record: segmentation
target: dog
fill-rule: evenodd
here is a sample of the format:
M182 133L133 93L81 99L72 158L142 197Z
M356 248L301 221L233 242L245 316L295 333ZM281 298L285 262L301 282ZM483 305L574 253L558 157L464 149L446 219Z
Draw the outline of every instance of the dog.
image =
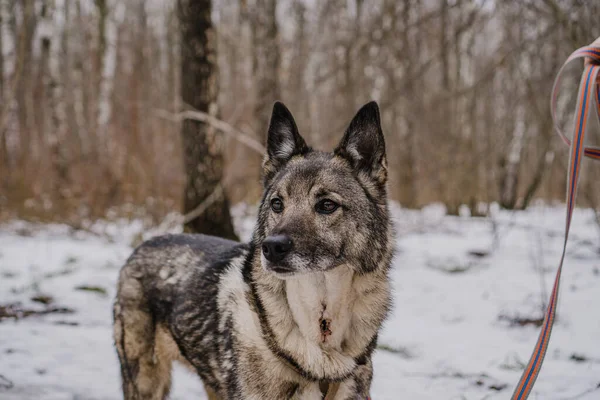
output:
M114 308L114 339L121 367L124 399L166 399L170 389L172 361L181 361L201 378L210 399L368 399L373 373L372 354L376 346L378 333L391 307L391 286L389 276L394 242L387 201L387 167L384 139L378 105L374 101L363 106L352 120L334 152L316 151L309 147L299 133L292 114L281 102L274 105L268 131L267 153L263 162L263 194L251 243L243 244L211 236L183 234L162 236L148 240L136 249L121 270Z

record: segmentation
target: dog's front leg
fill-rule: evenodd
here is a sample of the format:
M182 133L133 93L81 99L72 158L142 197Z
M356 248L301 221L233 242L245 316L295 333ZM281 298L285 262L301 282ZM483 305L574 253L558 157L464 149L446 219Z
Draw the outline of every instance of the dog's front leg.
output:
M324 398L327 400L365 400L369 398L369 394L373 373L371 360L369 359L366 363L358 366L353 373L351 377L341 382L335 393L329 394Z
M323 400L323 395L320 388L318 383L312 382L308 382L310 383L301 384L298 388L294 394L289 400Z

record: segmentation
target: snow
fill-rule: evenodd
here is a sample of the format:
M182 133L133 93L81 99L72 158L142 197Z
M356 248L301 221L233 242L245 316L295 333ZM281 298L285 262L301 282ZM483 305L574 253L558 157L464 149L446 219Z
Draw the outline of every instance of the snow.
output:
M511 325L513 318L539 318L553 281L563 242L564 206L538 206L527 211L511 212L494 210L493 218L446 217L441 206L430 206L419 212L393 208L398 237L392 277L395 291L394 309L382 332L374 359L375 371L371 395L375 399L508 399L538 337L539 327ZM112 344L111 309L119 269L132 250L132 243L157 231L142 235L143 223L118 221L94 224L85 233L60 225L37 225L17 221L0 226L0 306L20 302L24 308L42 310L45 306L30 300L37 295L53 296L53 305L73 309L73 313L26 317L19 320L6 319L0 322L0 399L120 399L118 363ZM577 209L575 213L562 281L558 315L545 363L531 399L596 399L600 397L600 348L600 316L596 310L600 301L600 266L598 229L591 210ZM176 368L172 399L206 398L197 378L182 368ZM252 232L253 213L251 208L240 205L233 209L238 231L246 240ZM91 286L93 290L77 290L82 286Z

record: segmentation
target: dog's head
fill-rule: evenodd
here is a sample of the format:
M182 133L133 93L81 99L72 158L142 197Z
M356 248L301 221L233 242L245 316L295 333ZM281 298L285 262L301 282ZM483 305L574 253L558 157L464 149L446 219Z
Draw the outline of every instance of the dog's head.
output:
M263 163L264 193L254 240L260 254L263 268L281 278L314 271L326 271L344 263L361 272L372 271L378 267L383 257L388 256L390 235L386 192L387 172L384 137L381 128L379 110L375 102L368 103L360 109L351 122L339 144L332 153L315 151L308 147L298 130L290 111L279 101L274 106L268 133L267 152Z

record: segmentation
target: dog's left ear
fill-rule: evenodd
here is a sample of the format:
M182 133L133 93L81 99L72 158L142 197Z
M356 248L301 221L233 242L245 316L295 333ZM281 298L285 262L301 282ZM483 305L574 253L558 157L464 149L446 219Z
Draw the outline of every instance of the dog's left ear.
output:
M387 166L385 150L385 142L381 126L379 108L376 102L373 101L363 106L357 113L351 122L338 146L335 150L335 154L348 160L356 172L365 174L376 182L382 185L386 183L387 179Z
M295 155L307 153L310 149L300 135L294 119L291 113L283 103L275 101L268 131L267 144L267 153L263 161L263 176L265 187L277 171L281 168Z

